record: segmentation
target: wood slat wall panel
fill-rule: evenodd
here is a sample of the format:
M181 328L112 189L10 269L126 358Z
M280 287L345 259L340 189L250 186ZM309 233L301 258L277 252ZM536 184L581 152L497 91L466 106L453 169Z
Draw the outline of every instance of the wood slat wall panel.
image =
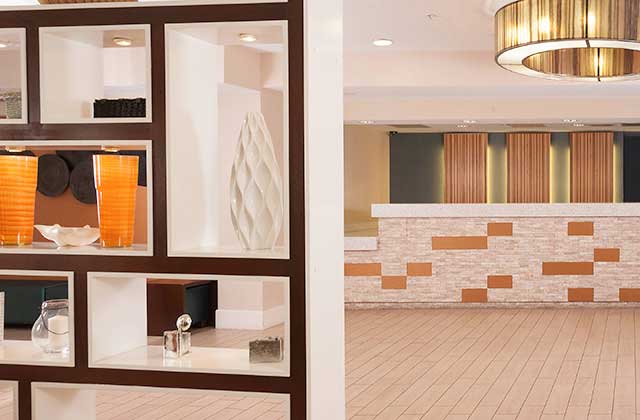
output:
M508 133L507 138L508 180L508 203L550 203L550 151L551 133Z
M613 189L614 185L613 172L613 154L614 134L610 132L583 132L579 133L572 133L570 138L571 142L571 203L592 203L613 202Z
M488 137L488 133L450 133L445 135L445 203L486 203L486 164Z

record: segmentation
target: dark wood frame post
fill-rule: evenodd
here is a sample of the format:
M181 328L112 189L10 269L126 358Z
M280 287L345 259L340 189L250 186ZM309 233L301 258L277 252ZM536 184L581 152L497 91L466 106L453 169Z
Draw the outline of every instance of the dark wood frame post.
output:
M17 381L19 385L19 420L31 420L31 382L44 382L137 386L275 393L289 394L291 401L291 419L306 420L307 396L306 372L305 211L305 166L304 27L303 0L290 0L284 3L96 8L0 11L0 28L26 28L27 45L28 124L0 125L0 140L151 140L153 145L154 257L73 256L0 254L0 269L74 271L75 323L75 367L0 365L0 380ZM289 86L290 259L286 260L266 259L204 258L167 257L166 160L165 24L234 21L284 21L288 22ZM87 272L138 272L142 273L281 276L290 277L290 299L291 377L278 377L88 368L87 293ZM39 28L58 26L125 25L128 24L151 24L152 84L152 122L132 124L40 124Z

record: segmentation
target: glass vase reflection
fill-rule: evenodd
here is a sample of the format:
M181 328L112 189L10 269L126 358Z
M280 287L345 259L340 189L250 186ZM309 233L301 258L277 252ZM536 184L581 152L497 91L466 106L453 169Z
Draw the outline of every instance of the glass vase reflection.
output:
M36 345L41 348L43 352L51 354L60 354L65 355L69 353L69 302L65 299L45 301L41 307L41 312L32 329L32 342Z

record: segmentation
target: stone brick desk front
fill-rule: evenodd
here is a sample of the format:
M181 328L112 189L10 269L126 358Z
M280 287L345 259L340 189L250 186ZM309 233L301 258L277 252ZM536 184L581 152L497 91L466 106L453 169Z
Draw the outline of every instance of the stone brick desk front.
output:
M640 302L640 204L570 204L396 205L373 205L372 216L379 218L379 236L375 238L345 238L345 297L347 303L553 303L580 302Z

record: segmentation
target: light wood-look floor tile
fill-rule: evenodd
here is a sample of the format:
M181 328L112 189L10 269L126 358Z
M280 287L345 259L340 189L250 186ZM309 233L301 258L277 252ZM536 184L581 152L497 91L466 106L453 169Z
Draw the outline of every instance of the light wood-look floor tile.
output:
M346 312L346 411L348 420L640 420L640 375L640 308L487 309L471 307L460 309L406 310L367 310ZM196 395L184 401L184 395L132 393L102 390L98 396L98 419L105 420L180 419L185 420L277 420L286 418L286 406L261 398ZM227 346L243 346L253 336L249 332L217 331L200 336L205 341ZM0 390L0 418L9 418L14 400L8 392ZM182 402L179 414L175 408Z

